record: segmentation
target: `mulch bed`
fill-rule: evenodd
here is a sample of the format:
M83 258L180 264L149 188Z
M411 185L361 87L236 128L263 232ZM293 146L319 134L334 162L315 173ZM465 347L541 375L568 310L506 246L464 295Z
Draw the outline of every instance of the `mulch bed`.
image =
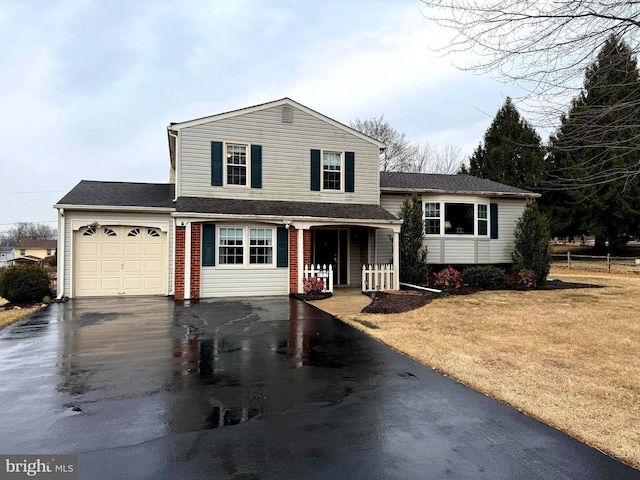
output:
M437 293L402 290L403 291L383 292L377 292L373 294L373 299L372 303L363 309L361 313L382 314L390 314L407 312L421 307L438 298L444 297ZM523 291L532 290L542 290L546 291L555 290L592 288L602 288L601 286L589 284L566 282L559 280L549 280L545 285L534 289L516 286L508 286L507 290ZM483 291L483 289L475 287L464 286L458 289L454 289L444 290L450 295L468 295Z

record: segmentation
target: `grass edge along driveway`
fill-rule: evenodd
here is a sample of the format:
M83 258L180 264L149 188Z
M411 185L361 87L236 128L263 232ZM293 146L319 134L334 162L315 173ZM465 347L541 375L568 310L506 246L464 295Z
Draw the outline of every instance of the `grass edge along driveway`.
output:
M640 468L640 430L636 427L640 414L640 274L621 275L553 269L549 278L599 285L604 288L546 291L489 291L467 296L451 296L439 299L417 310L394 315L368 314L341 315L342 320L426 365L568 434L636 468Z

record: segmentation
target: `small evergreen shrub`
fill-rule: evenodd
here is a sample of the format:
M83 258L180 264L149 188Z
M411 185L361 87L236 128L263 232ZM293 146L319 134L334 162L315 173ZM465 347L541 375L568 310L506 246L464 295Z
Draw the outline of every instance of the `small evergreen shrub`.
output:
M10 267L0 274L0 296L11 302L15 302L22 303L38 301L51 294L49 275L41 266L17 265Z
M442 288L460 288L463 284L463 274L457 270L451 267L447 267L436 274L435 281L435 285Z
M506 287L507 283L507 279L505 271L500 268L491 266L473 266L465 269L463 273L465 281L469 286L482 288L485 289L501 289Z
M551 266L551 256L549 244L550 236L548 222L547 218L541 213L536 203L528 204L519 220L517 222L515 232L515 248L512 256L514 271L518 272L522 270L534 270L536 285L544 285Z
M529 288L536 288L536 271L529 269L521 269L517 274L517 286L523 286Z

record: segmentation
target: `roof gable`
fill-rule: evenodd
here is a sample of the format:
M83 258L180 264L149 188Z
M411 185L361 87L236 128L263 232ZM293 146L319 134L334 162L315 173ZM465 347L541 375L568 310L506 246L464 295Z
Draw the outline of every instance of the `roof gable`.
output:
M354 129L346 125L307 107L287 97L278 100L227 112L183 122L176 123L172 123L167 127L169 131L178 131L185 128L222 120L262 110L279 106L286 105L299 109L312 116L378 147L381 149L387 148L385 144Z
M394 172L380 172L380 187L382 192L417 192L452 193L467 193L528 198L540 197L540 194L470 175L452 175Z

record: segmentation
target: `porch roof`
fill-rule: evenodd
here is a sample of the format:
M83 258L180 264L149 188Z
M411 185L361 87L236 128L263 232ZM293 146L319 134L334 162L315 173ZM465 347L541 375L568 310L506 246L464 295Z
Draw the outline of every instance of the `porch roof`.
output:
M399 223L399 219L379 205L344 203L270 201L262 200L246 200L196 197L178 197L176 204L176 211L180 213L198 214L199 213L229 215L251 215L290 218L329 218L350 220L364 220L385 221Z

